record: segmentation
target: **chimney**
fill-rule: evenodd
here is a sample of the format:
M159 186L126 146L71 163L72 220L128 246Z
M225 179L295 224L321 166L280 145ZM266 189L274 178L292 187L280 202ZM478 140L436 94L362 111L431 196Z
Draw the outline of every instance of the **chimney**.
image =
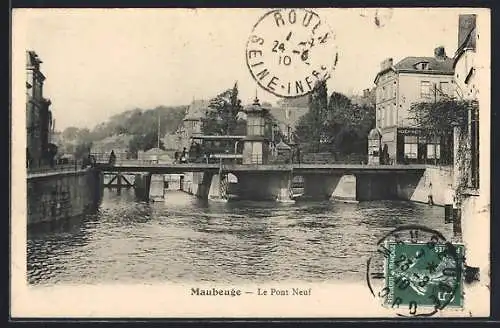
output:
M445 49L443 46L439 46L434 49L434 54L435 58L439 60L443 60L447 58L446 54Z
M381 71L383 71L393 66L393 58L388 58L383 61L382 60L381 67Z
M476 15L474 14L465 14L463 15L459 15L458 37L458 43L457 48L460 48L464 42L466 38L472 29L475 28L476 24Z
M370 89L364 89L363 92L363 96L364 98L368 98L369 97Z

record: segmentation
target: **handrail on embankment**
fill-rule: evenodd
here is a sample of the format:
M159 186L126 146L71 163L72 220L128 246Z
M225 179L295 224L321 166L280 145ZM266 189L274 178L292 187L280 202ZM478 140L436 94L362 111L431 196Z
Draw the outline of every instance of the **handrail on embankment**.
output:
M27 168L27 178L40 177L54 175L58 174L86 172L90 166L82 167L80 163L74 163L72 164L66 164L51 166L46 166L31 168Z

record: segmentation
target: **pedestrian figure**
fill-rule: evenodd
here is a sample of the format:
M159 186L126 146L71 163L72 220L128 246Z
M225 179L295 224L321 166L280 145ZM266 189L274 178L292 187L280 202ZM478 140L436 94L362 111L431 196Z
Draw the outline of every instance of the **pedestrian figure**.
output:
M111 165L115 165L116 161L116 156L114 152L114 150L112 150L110 154L109 160L109 164Z
M388 148L387 144L384 144L382 152L382 164L386 165L389 164L389 159Z
M180 162L183 163L187 163L187 151L185 147L184 147L182 152Z

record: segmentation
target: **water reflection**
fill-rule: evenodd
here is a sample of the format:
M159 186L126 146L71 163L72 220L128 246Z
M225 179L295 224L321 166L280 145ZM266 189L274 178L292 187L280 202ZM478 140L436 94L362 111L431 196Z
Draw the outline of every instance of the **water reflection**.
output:
M30 282L48 284L61 282L72 283L92 283L118 281L122 283L160 281L215 281L220 282L281 281L287 279L311 281L322 281L336 279L364 280L366 260L372 255L377 240L397 225L422 223L451 237L452 227L444 224L444 208L406 202L363 202L356 204L329 202L302 202L282 205L271 202L250 202L214 203L200 200L180 192L167 192L165 202L148 203L136 201L133 190L122 190L121 195L106 189L98 212L58 228L51 228L28 235L28 270Z

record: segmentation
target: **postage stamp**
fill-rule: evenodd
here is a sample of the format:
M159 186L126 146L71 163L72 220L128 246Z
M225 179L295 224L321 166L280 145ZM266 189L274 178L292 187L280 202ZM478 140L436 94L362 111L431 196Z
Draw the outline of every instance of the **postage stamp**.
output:
M305 9L279 9L270 11L260 18L254 26L246 47L246 58L247 66L252 76L259 86L265 90L279 97L292 98L300 97L312 92L315 84L318 80L324 80L329 79L337 63L338 57L335 35L328 25L316 12Z
M449 243L439 231L416 225L397 228L380 240L377 244L377 254L378 260L383 259L383 273L384 283L376 294L373 290L370 281L370 268L373 258L368 261L367 276L368 285L373 295L379 298L384 306L395 309L398 315L409 316L430 316L446 307L453 308L461 308L463 304L463 276L465 257L465 245Z

